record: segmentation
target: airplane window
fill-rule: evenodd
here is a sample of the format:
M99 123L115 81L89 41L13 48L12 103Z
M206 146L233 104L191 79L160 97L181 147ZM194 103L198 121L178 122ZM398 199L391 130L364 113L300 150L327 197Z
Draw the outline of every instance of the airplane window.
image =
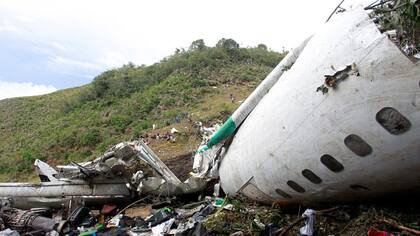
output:
M334 172L339 172L343 170L344 168L344 166L333 157L332 156L328 154L323 154L325 155L321 156L321 162L329 169Z

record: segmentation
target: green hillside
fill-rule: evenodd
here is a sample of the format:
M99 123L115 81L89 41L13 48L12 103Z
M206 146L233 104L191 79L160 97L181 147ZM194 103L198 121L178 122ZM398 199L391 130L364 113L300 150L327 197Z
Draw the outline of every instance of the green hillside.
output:
M31 178L33 161L37 158L54 164L85 160L92 158L118 142L139 138L142 134L165 133L174 126L182 132L177 137L176 142L152 141L149 145L164 159L192 152L201 141L194 123L201 120L204 124L223 120L236 108L281 59L283 55L269 50L262 44L252 48L241 48L233 39L221 39L215 47L207 47L202 40L195 40L187 50L179 49L172 55L151 66L137 66L131 63L105 72L96 77L90 85L60 91L43 96L7 99L0 101L0 181L13 181ZM152 124L156 124L157 129L152 130Z

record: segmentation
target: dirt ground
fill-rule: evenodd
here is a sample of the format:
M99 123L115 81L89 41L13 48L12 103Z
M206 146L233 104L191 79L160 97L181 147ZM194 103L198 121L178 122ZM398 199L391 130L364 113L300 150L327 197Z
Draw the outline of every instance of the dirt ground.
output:
M192 153L188 153L188 154L181 155L168 159L162 161L168 166L168 167L181 181L185 181L189 177L189 173L192 171L193 161Z

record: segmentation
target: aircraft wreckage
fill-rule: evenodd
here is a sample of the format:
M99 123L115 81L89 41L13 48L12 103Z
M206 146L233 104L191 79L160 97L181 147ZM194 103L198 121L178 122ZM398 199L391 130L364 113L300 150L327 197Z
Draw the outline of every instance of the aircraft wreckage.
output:
M93 161L53 167L37 159L35 165L42 182L38 184L26 183L0 183L1 205L25 209L36 207L61 207L76 198L88 205L109 202L133 201L133 196L153 194L179 195L201 191L210 179L219 179L221 188L230 196L241 195L265 203L280 202L287 204L353 200L420 188L420 76L420 64L413 62L384 34L380 32L374 22L361 7L345 12L327 22L318 32L289 53L223 125L199 149L195 155L191 177L184 182L180 181L143 141L125 142L118 144Z

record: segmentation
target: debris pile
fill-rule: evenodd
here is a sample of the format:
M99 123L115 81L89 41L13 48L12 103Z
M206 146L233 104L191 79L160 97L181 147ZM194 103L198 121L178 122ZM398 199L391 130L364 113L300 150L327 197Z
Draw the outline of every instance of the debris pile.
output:
M67 214L63 209L67 207L50 209L42 208L36 208L28 210L20 210L3 204L0 213L0 235L144 235L248 235L366 235L420 235L420 215L418 202L413 201L408 203L391 206L385 204L357 205L351 206L341 205L333 207L323 206L317 206L318 210L300 207L288 208L277 205L268 206L238 198L208 196L195 200L197 195L180 198L153 196L149 195L130 204L105 204L101 206L87 207L82 205L74 206L74 210Z

